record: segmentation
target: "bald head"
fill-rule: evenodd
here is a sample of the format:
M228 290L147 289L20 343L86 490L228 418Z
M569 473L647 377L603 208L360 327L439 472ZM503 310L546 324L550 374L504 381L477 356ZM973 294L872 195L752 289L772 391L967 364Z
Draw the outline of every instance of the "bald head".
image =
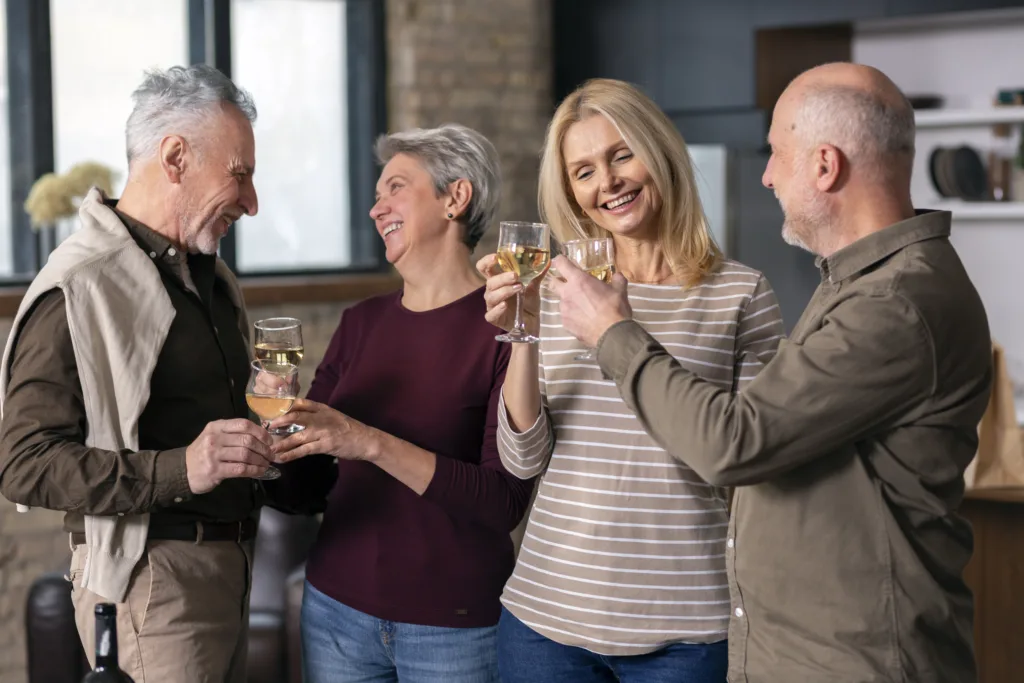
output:
M909 176L914 153L915 126L913 109L899 88L882 72L870 66L846 63L834 63L813 68L794 79L780 98L779 103L786 111L790 131L806 148L828 143L838 148L859 172L889 182L893 172Z

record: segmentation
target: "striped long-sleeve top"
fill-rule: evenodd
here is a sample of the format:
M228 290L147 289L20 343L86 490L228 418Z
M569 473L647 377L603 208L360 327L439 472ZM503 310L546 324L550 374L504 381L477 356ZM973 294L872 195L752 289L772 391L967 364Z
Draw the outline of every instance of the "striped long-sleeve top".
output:
M725 492L702 481L696 473L667 454L643 429L594 361L573 360L584 347L562 328L557 298L541 297L540 380L543 409L535 424L520 434L511 428L503 401L499 406L498 451L508 471L523 478L542 476L516 566L502 596L503 605L526 625L554 641L608 655L644 654L676 642L706 643L726 639L730 606L725 560L728 511ZM635 319L687 369L737 392L771 359L784 332L779 307L770 285L759 272L727 260L696 288L629 284L628 294Z

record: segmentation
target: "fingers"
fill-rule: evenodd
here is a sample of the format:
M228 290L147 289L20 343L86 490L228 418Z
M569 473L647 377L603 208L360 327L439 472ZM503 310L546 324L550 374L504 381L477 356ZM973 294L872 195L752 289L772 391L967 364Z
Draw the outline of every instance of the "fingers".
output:
M497 288L493 290L489 289L485 291L484 296L485 301L489 309L492 308L514 296L523 289L522 285L515 283Z
M269 465L265 463L261 465L252 465L239 462L224 463L222 475L222 479L235 478L259 478L265 473Z
M628 289L628 281L621 273L615 272L612 277L611 284L620 294L625 294Z
M226 446L218 449L216 453L216 459L220 466L226 465L241 464L253 466L267 467L272 461L269 451L265 456L245 447L237 446Z
M273 443L272 437L264 429L258 429L262 432L263 438L250 434L230 433L218 435L215 439L214 444L217 448L226 451L233 449L243 450L251 452L266 459L270 454Z
M500 323L508 313L508 303L502 302L491 308L485 313L485 320L491 324L501 327Z
M275 461L279 463L286 463L314 454L320 453L323 451L318 441L314 441L296 447L288 451L277 454Z
M549 278L546 284L547 289L553 293L558 297L561 298L562 292L567 285L565 281L555 277Z
M217 421L207 424L207 430L213 435L241 434L250 436L268 447L273 443L272 437L262 428L247 419L241 418Z
M577 265L563 255L559 255L554 259L552 263L556 268L561 277L566 281L573 281L587 275Z
M476 269L486 278L490 278L500 272L500 268L497 264L497 255L492 253L484 256L476 262Z

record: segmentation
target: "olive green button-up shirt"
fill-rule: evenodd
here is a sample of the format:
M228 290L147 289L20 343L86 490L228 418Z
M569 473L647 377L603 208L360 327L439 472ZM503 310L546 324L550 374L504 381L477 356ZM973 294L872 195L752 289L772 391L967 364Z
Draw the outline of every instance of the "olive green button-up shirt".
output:
M789 339L781 343L776 356L740 394L734 395L687 372L634 322L614 325L599 342L598 360L649 433L672 454L714 485L737 487L726 554L731 596L729 681L753 683L905 682L970 683L976 680L972 639L973 599L961 576L972 551L972 528L957 512L964 492L963 472L977 450L977 427L988 401L991 382L991 341L984 307L948 238L951 215L947 212L920 212L916 217L894 224L818 262L823 280Z

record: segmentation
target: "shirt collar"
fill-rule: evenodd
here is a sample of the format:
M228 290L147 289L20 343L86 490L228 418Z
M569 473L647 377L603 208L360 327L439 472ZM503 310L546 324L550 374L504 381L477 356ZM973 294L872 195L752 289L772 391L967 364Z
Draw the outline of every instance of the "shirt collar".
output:
M951 228L951 213L947 211L924 210L916 210L914 217L898 222L870 235L864 237L836 252L826 259L818 258L816 262L822 274L822 278L834 283L840 282L862 271L914 243L936 238L949 236Z
M173 265L179 265L186 262L187 255L177 248L163 235L157 232L143 223L122 212L111 202L110 206L132 235L141 248L154 260L158 259Z

